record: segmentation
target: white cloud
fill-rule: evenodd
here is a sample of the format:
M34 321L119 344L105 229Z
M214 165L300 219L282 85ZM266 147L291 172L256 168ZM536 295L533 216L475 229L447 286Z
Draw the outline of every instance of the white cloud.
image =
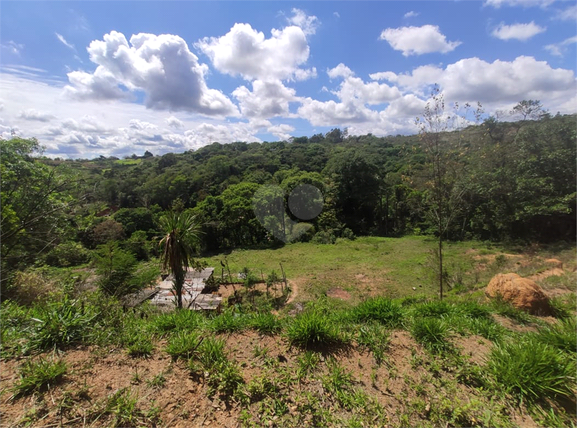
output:
M55 33L55 34L58 40L63 44L70 49L74 51L76 51L76 49L74 45L70 43L60 34L56 32Z
M512 61L505 61L497 60L491 63L486 62L477 58L467 58L448 65L444 68L429 65L416 68L411 73L403 74L395 74L390 72L386 74L387 80L421 97L427 96L431 85L437 83L445 94L447 101L472 102L480 101L490 109L527 99L540 99L544 105L552 110L556 110L558 105L565 102L573 96L576 89L574 72L566 69L553 69L546 61L537 61L534 57L520 56Z
M380 84L376 82L365 83L361 78L351 76L346 78L341 84L339 90L334 92L339 98L345 102L355 102L359 104L365 104L374 105L389 102L400 97L401 93L398 88L390 86L386 84Z
M30 121L48 122L55 118L55 116L49 113L45 112L40 112L35 109L28 109L21 111L19 117L22 119Z
M296 8L292 9L293 16L287 19L290 24L301 28L306 35L310 35L315 34L316 30L320 24L320 22L316 16L307 15L305 12Z
M340 14L339 13L335 11L334 13L333 11L333 14L336 18L340 18Z
M546 31L546 27L542 27L536 24L532 21L533 22L522 24L518 24L506 25L502 23L496 28L492 32L493 36L502 40L507 40L514 39L522 41L525 41L538 34L542 33Z
M267 128L267 132L275 136L281 140L287 140L291 137L291 133L296 129L292 126L287 124L281 124L277 125L271 126Z
M309 48L305 34L301 28L296 26L290 26L281 30L273 29L271 33L271 38L266 39L263 33L255 30L248 24L242 24L236 23L228 33L220 37L203 38L195 45L210 58L214 66L218 71L235 76L239 75L248 80L283 80L293 78L300 66L306 62L309 56Z
M528 7L539 6L542 8L546 8L556 0L485 0L484 6L491 6L495 8L499 8L504 5L507 6L519 6Z
M17 56L21 56L20 55L25 46L22 44L17 43L11 40L7 42L0 44L0 48L7 50L12 54Z
M556 16L555 14L555 19L566 21L573 21L573 22L577 21L577 4L574 4L565 9L557 11Z
M317 77L317 71L315 67L310 68L312 69L302 69L300 68L295 70L294 75L294 80L298 81L302 81Z
M427 103L413 94L408 94L392 101L384 111L384 114L391 120L402 118L409 118L414 119L418 115L422 114Z
M328 69L327 72L328 76L332 79L335 79L339 77L347 78L348 77L354 76L354 72L348 67L342 63L339 63L337 66L332 69Z
M185 127L182 121L177 118L173 116L168 117L170 118L165 119L165 122L169 127L177 129Z
M417 55L436 52L445 53L452 51L462 43L459 41L450 42L446 40L446 36L441 33L438 26L428 25L420 27L409 26L411 27L390 28L384 29L380 36L380 40L386 40L394 50L401 51L404 56Z
M216 142L224 144L238 141L255 142L262 142L253 133L248 123L239 123L223 125L223 124L202 123L194 128L185 132L188 143L194 147L201 147Z
M567 48L567 46L577 43L577 36L573 36L573 37L568 38L563 41L559 43L546 45L544 48L545 49L551 53L551 55L558 56L563 56Z
M407 18L415 17L419 15L419 13L414 11L410 11L404 14L404 18L409 19Z
M220 91L208 88L203 76L207 71L207 66L198 63L198 58L189 49L185 41L178 36L165 34L157 35L141 33L130 37L130 45L123 34L114 31L104 36L104 40L94 40L88 48L90 60L98 66L93 74L80 71L68 73L70 84L64 92L71 98L82 100L110 100L126 98L129 92L140 90L146 94L145 107L157 110L186 111L209 115L227 116L237 114L237 109L227 97Z
M242 114L248 118L267 118L275 116L289 116L289 102L297 101L296 92L294 89L285 87L280 80L270 81L266 81L256 80L252 82L252 92L244 86L239 87L233 91L233 95L239 102Z
M303 100L301 107L298 110L298 114L303 118L307 119L313 126L341 126L356 123L360 123L373 121L377 119L378 113L354 102L336 102L332 100L324 102L307 98Z

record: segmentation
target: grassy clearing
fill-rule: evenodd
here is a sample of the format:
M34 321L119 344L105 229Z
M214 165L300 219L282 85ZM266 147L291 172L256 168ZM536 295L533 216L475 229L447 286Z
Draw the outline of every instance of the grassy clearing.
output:
M576 392L575 294L560 294L555 301L557 319L548 324L500 302L486 302L480 289L499 268L515 270L516 258L497 258L501 249L480 247L469 253L471 243L449 245L448 268L462 282L441 302L436 299L436 287L426 285L427 251L434 243L418 236L399 239L361 238L332 245L294 244L272 251L235 251L226 257L233 273L248 265L254 272L270 272L281 261L289 279L297 278L297 303L274 313L259 296L249 304L233 305L217 315L185 310L159 314L146 305L124 313L116 301L98 295L61 297L26 307L2 301L2 357L17 368L16 357L39 361L26 356L32 351L47 355L54 347L62 351L62 362L80 346L91 345L90 357L81 363L74 359L74 374L58 367L33 368L9 384L14 394L34 394L39 403L13 425L41 425L83 420L92 425L168 425L199 426L205 424L235 426L512 426L517 424L511 412L530 411L539 426L567 426L576 414L561 410L561 403ZM96 389L90 382L116 364L123 375L105 381L111 387ZM349 292L351 299L342 300L325 296L325 291L337 287ZM173 387L182 395L182 401L174 398ZM160 402L148 405L151 394ZM556 406L553 413L546 410L549 404ZM218 256L210 264L220 266ZM522 404L511 409L511 401ZM67 382L58 382L65 373ZM475 268L485 263L485 271ZM44 358L54 366L59 362Z

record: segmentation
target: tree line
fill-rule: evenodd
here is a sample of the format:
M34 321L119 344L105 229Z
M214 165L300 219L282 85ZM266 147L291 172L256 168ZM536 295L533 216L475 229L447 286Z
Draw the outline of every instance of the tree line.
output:
M283 207L287 206L289 193L302 183L317 187L323 195L323 209L319 216L306 222L311 226L297 239L325 243L361 235L396 236L411 234L443 235L444 239L461 239L545 241L575 239L576 160L576 140L575 115L540 115L535 121L533 101L518 104L525 119L517 122L503 122L491 117L478 124L455 130L426 128L420 135L377 137L373 135L352 136L338 129L311 137L301 137L286 141L255 143L212 144L195 151L157 156L150 153L125 159L108 158L67 160L43 158L39 141L15 137L1 142L1 248L3 279L10 277L8 272L41 262L56 265L80 264L89 252L110 241L116 241L139 260L158 256L159 219L168 210L190 212L200 224L198 251L216 252L235 247L284 245L255 217L255 203L267 204L266 194L258 191L265 184L278 189ZM435 205L452 218L439 228L430 208ZM444 176L435 184L430 173L436 161ZM443 156L436 160L431 149ZM451 203L439 206L439 200ZM286 211L291 220L299 220Z

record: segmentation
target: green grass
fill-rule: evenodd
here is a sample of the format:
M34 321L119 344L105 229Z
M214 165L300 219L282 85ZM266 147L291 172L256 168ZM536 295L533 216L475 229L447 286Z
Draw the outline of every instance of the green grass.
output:
M426 348L433 352L439 352L449 350L451 346L447 339L448 339L450 331L448 323L445 320L429 317L428 317L414 319L411 329L411 333L417 342L421 344Z
M350 312L352 320L356 322L362 322L375 321L392 328L399 327L403 321L404 315L402 307L396 302L384 297L379 297L367 300L361 303L351 310Z
M19 381L15 384L12 390L14 397L17 397L48 389L60 382L67 370L66 364L62 360L46 359L42 358L36 361L29 360L23 363L19 370L20 377Z
M492 374L497 384L500 389L515 396L521 400L535 401L546 397L553 398L560 396L569 398L573 396L575 387L575 368L570 358L554 347L540 341L534 336L526 336L519 340L496 345L492 350L488 358L487 365L488 372Z
M327 347L344 344L348 342L348 338L335 322L335 320L324 314L316 310L310 310L300 314L290 321L286 331L287 336L291 345L295 345L303 348L314 347Z
M536 340L554 347L569 354L573 353L574 355L577 350L577 325L575 317L566 318L553 325L541 328L535 335Z
M427 254L436 244L434 240L420 236L408 236L400 238L360 237L354 240L339 240L335 245L322 245L310 243L292 243L276 249L253 250L249 249L236 249L226 256L232 274L240 272L244 266L249 266L254 272L278 270L281 262L288 279L299 279L306 287L300 290L297 301L306 301L321 296L330 288L339 287L351 292L354 302L359 302L369 297L367 286L391 297L401 297L414 294L412 287L417 287L420 293L435 297L438 291L436 285L428 283ZM473 258L464 252L472 246L483 247L482 243L471 241L468 242L447 243L444 255L447 265L472 266ZM219 266L224 256L219 255L202 259L212 266ZM359 288L358 274L364 274L372 283ZM466 272L463 280L468 284L473 284L473 273ZM221 274L218 268L214 275Z
M179 358L184 358L188 359L192 356L193 352L197 350L201 344L201 338L199 334L195 332L181 331L170 337L165 351L175 360Z
M252 314L248 320L247 324L249 328L253 329L261 333L270 335L279 333L282 329L282 324L280 319L273 314L269 313L264 313L261 312Z

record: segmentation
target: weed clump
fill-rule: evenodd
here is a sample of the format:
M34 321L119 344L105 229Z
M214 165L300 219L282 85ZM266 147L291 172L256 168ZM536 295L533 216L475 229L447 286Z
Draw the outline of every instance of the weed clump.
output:
M545 397L553 398L557 396L572 397L575 383L574 366L566 355L548 344L538 341L535 336L528 336L517 342L509 342L495 346L488 357L487 367L501 389L506 392L517 396L521 401L525 399L532 401Z
M305 348L311 347L339 345L349 341L335 324L334 320L316 310L303 312L303 313L295 317L290 323L287 328L287 334L290 344Z
M438 352L450 349L450 344L447 340L450 330L448 325L445 320L429 317L415 319L412 327L411 332L416 341L420 343L432 352Z
M401 305L388 298L380 297L367 300L360 304L351 311L351 315L354 321L361 322L375 321L392 328L399 327L403 320L404 314Z
M67 369L65 362L61 360L47 359L41 359L34 361L26 361L20 368L20 379L11 390L14 392L14 398L24 395L50 388L61 380Z

